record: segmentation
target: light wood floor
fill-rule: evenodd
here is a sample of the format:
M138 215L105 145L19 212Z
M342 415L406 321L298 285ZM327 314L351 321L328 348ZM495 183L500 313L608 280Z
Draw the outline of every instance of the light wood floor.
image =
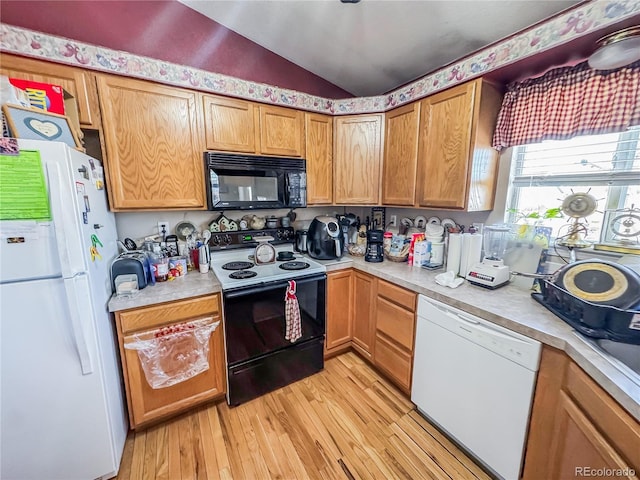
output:
M409 400L354 353L347 353L327 361L323 372L237 407L229 408L224 402L199 409L138 433L130 434L127 440L118 479L285 479L464 479L489 478L486 474L418 414Z

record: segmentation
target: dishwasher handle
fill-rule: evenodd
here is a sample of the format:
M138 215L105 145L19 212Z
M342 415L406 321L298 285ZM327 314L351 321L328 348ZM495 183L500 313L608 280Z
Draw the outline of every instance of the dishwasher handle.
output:
M466 316L460 312L453 312L449 310L447 310L442 313L444 313L449 317L457 321L462 321L469 324L474 325L479 325L480 321L474 318Z
M505 340L507 340L523 344L528 343L521 339L508 334L506 334L496 329L485 323L479 322L481 321L466 316L459 313L454 313L449 311L445 314L458 322L458 327L471 333L476 332L483 333Z

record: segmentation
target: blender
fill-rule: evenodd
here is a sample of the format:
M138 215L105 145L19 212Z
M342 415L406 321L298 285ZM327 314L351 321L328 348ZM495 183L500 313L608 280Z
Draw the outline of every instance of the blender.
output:
M509 267L504 264L504 257L511 234L510 228L505 225L493 225L485 227L483 240L484 256L482 261L472 266L466 278L470 283L490 289L494 289L502 286L508 283L510 279Z

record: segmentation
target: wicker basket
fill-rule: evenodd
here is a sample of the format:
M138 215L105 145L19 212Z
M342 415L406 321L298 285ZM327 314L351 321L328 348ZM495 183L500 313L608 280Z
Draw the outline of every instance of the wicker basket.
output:
M385 251L385 258L390 261L399 263L404 262L406 262L408 258L408 254L404 256L396 256L391 254L387 254Z
M348 252L351 256L364 256L366 251L366 245L350 244L346 247Z
M399 263L407 261L409 252L409 245L407 244L400 253L394 254L396 253L390 253L385 247L384 251L384 255L388 260Z

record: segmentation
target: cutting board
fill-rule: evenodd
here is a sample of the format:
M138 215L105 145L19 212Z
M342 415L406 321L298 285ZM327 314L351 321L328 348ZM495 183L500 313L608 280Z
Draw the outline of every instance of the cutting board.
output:
M509 266L510 272L531 273L536 273L540 260L540 256L543 249L542 245L526 242L519 242L507 250L504 260L504 263ZM534 279L520 276L515 276L510 284L526 289L531 289Z

